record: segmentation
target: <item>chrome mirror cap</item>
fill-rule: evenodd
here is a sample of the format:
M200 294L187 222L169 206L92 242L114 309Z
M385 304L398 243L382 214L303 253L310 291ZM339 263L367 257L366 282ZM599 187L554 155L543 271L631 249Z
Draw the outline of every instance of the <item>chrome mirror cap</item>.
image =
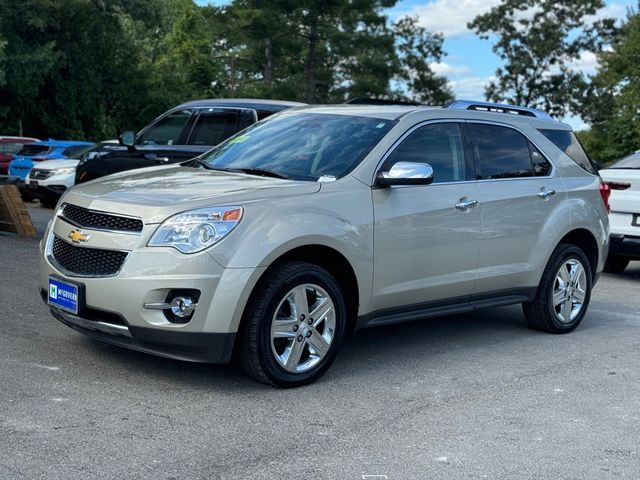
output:
M377 186L409 185L428 185L432 183L434 179L434 173L433 169L430 165L425 163L403 162L398 162L393 165L389 171L380 171L377 177Z

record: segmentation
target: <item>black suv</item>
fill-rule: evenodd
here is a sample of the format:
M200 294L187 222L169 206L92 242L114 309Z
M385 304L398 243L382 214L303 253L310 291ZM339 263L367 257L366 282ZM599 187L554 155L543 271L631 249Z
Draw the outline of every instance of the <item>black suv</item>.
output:
M120 137L121 146L117 150L81 161L76 170L75 184L86 182L107 175L122 171L189 160L203 153L232 135L258 121L280 111L306 105L301 103L283 101L248 99L215 99L192 101L179 105L160 116L144 128L136 135L132 132L125 132Z

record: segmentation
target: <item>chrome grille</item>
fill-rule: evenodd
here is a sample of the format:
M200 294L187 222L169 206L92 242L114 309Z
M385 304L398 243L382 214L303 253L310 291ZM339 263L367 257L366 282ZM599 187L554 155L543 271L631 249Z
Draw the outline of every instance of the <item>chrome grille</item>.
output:
M61 216L80 227L99 229L106 230L137 233L142 232L143 226L142 220L134 218L120 216L91 210L69 204L65 204L62 208Z
M66 271L72 274L83 276L113 276L119 272L128 254L127 252L112 250L99 249L74 246L57 236L54 236L51 254L56 263Z

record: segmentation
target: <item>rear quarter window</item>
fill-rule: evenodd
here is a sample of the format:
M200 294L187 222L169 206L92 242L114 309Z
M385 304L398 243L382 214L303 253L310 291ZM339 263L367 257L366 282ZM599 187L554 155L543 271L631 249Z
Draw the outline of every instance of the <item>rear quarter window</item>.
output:
M542 134L556 146L572 159L576 163L586 171L594 175L597 175L597 168L594 163L590 160L573 131L565 130L539 129Z

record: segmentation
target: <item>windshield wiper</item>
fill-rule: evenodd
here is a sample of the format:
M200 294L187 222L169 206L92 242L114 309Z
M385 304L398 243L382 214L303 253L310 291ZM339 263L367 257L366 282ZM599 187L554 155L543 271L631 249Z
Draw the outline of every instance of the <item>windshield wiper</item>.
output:
M283 179L287 179L290 177L287 175L282 173L267 169L257 168L245 167L243 168L232 168L224 169L225 171L243 173L253 175Z

